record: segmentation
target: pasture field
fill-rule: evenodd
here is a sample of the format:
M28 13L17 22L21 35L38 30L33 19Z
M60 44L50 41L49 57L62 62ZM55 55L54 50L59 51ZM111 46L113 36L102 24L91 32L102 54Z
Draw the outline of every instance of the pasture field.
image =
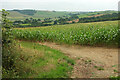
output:
M20 20L25 20L27 18L32 18L30 17L37 19L41 18L39 19L51 18L55 19L55 17L57 17L68 16L70 12L58 11L55 12L51 11L43 11L37 10L37 12L33 15L29 15L20 13L16 11L7 11L10 13L8 17L11 21Z
M43 41L59 43L67 44L71 44L86 45L113 45L117 46L118 44L119 35L118 34L119 32L118 21L104 21L106 22L101 22L85 23L68 24L66 25L57 25L45 27L28 28L15 28L13 32L13 34L17 37L15 38L23 40L38 41Z
M115 13L119 13L116 11L98 11L94 12L90 12L85 14L83 14L78 15L79 17L80 18L88 17L91 16L103 14L103 15Z
M53 18L57 17L68 16L70 12L58 11L55 12L51 11L36 11L38 12L34 14L33 17L36 18L40 17L41 18Z

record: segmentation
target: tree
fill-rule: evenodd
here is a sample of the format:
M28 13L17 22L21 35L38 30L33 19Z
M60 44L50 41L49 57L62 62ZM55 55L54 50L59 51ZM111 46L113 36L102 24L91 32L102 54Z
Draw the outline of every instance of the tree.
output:
M54 21L54 25L58 24L57 23L57 21Z
M11 78L13 75L15 75L15 74L11 74L8 72L13 72L14 68L15 68L15 64L16 58L14 55L14 54L16 50L14 42L14 40L12 32L12 27L13 27L11 23L7 18L7 15L10 13L6 12L3 8L2 11L2 76L4 77L5 76L9 76L9 74Z
M41 21L41 19L38 19L38 21Z

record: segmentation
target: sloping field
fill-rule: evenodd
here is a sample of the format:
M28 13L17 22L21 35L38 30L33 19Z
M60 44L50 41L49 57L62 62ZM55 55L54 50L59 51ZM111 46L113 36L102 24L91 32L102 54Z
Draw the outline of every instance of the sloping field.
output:
M107 22L102 22L86 23L71 24L65 25L57 25L45 27L29 28L19 28L14 30L14 35L15 35L17 39L27 40L40 41L44 41L60 43L65 44L69 44L73 45L71 44L88 45L101 45L105 46L103 45L109 46L107 45L117 46L118 44L119 34L118 36L119 30L118 25L118 21L105 21Z
M27 18L32 18L30 17L38 19L51 18L59 17L66 16L67 14L67 17L70 12L56 11L57 12L49 11L41 11L37 10L37 12L33 15L29 15L23 14L17 11L7 11L11 14L8 16L9 19L14 21L15 20L23 20Z
M65 16L69 14L69 12L55 11L57 12L49 11L36 11L38 12L33 15L34 18L39 18L37 17L42 18L52 18Z
M14 11L8 11L9 13L8 18L11 20L24 20L24 19L32 17L32 16L27 15L19 13L20 12Z

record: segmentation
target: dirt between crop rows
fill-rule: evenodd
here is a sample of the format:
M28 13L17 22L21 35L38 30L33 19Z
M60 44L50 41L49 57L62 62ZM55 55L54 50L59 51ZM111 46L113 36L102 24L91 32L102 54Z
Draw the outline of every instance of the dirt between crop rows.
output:
M97 47L84 46L72 45L74 46L62 45L56 44L54 43L46 42L44 43L40 43L41 45L45 45L54 49L60 50L62 52L76 61L76 64L74 66L74 70L72 72L71 78L109 78L111 76L117 76L118 74L118 50L117 48L113 48Z

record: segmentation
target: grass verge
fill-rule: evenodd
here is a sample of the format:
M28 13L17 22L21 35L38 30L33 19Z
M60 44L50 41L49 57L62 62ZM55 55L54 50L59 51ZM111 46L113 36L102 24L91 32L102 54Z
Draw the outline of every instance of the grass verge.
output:
M26 78L65 78L69 77L73 68L74 62L75 64L74 60L73 60L66 56L61 52L57 50L53 49L50 48L39 44L39 43L23 41L20 41L18 45L20 45L17 47L21 50L19 56L19 60L16 61L16 65L18 69L16 69L19 73L20 71L19 75L18 73L19 77Z

